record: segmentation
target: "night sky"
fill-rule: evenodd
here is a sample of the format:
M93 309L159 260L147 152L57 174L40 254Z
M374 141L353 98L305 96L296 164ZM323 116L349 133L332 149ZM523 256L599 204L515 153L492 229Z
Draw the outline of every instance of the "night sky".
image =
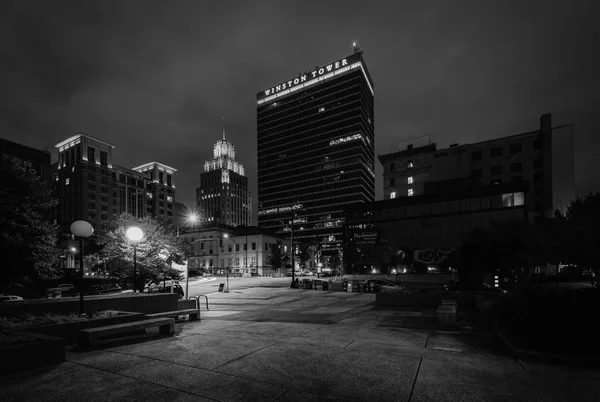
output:
M580 195L600 189L600 138L592 119L600 117L598 1L304 1L300 2L228 1L16 1L0 1L0 123L1 137L38 148L53 150L53 145L80 131L116 145L113 163L129 167L155 160L177 168L177 199L192 206L204 160L212 158L212 144L221 136L221 117L226 117L226 130L250 179L256 218L256 93L313 67L343 58L352 53L351 41L358 40L375 85L376 154L396 151L401 140L429 133L439 147L484 140L538 129L540 115L552 112L554 125L575 123L575 192ZM377 197L382 197L381 167L377 161Z

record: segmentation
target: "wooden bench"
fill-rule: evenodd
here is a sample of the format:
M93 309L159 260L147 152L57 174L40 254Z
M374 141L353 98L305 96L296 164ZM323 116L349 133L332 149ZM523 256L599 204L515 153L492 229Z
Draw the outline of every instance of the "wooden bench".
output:
M148 328L154 327L158 327L161 334L174 334L174 318L157 318L140 321L137 321L121 324L99 327L82 330L80 332L79 344L86 347L94 347L97 345L99 337L114 336L114 335L129 334L134 332L143 331Z
M453 327L457 326L456 313L456 307L453 305L440 305L437 310L437 321L440 326L445 327Z
M183 309L185 310L180 310L164 312L158 313L146 314L147 319L162 318L173 318L177 319L180 315L189 315L189 321L194 321L199 320L200 316L200 311L197 309Z

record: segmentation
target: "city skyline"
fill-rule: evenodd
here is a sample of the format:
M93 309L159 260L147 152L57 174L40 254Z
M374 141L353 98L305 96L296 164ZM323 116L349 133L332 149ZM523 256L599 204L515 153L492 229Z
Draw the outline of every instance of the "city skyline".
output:
M556 125L575 123L575 175L577 196L600 187L594 152L600 142L593 134L593 116L597 111L591 84L597 81L594 62L584 61L594 39L591 15L584 1L568 8L528 5L514 9L509 1L491 8L472 3L465 18L466 5L402 5L392 9L375 9L359 2L323 5L316 16L305 8L261 5L249 8L243 3L224 4L205 10L190 4L179 8L151 3L65 3L51 6L39 1L3 4L8 35L2 36L9 62L2 78L3 91L1 128L5 139L51 151L54 143L81 132L118 145L114 156L120 165L134 166L157 159L178 169L178 200L193 208L199 173L224 115L227 119L232 142L245 151L238 158L246 167L252 194L257 194L255 94L327 60L339 59L350 52L352 40L358 40L368 59L372 78L376 84L376 156L396 149L402 140L429 133L441 148L453 143L471 143L525 132L536 126L540 115L551 112ZM376 163L376 199L382 199L382 168ZM308 32L299 28L309 20L313 28ZM257 217L255 202L253 220Z

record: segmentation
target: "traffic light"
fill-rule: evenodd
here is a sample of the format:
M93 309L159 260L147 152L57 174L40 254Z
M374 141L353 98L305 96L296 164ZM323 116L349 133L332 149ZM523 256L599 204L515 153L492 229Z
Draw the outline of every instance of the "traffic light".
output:
M220 248L223 248L223 239L221 239L220 238L219 243Z

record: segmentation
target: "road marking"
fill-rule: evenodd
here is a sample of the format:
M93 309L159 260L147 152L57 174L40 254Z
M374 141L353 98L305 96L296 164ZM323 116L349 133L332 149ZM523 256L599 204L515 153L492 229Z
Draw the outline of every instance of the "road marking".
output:
M438 350L448 351L457 352L461 352L464 350L460 349L451 348L439 347L434 347L431 349Z

